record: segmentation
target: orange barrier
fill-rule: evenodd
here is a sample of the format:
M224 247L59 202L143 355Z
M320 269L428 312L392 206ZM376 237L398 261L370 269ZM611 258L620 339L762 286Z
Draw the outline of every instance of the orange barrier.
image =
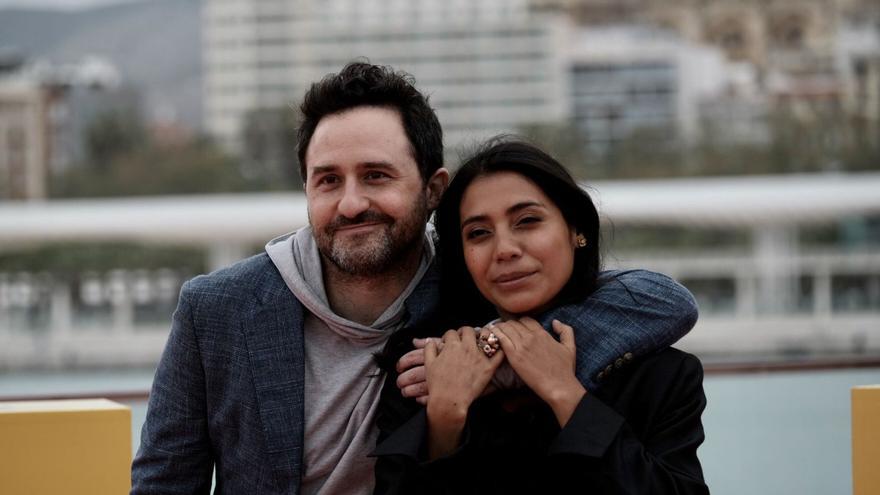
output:
M873 495L880 494L880 438L880 385L854 387L852 391L852 452L853 474L853 495Z
M70 495L89 494L126 494L130 488L131 439L131 412L129 408L105 399L0 402L0 493L5 495L62 493Z

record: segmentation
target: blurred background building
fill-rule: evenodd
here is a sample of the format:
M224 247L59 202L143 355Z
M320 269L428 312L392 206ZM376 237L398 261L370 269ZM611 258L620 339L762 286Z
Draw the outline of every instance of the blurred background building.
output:
M310 84L359 56L412 74L435 108L446 133L447 163L454 168L461 152L489 136L502 132L523 134L555 154L589 188L603 216L606 267L645 267L675 276L695 294L701 309L700 321L681 346L700 355L707 369L707 443L701 453L713 493L848 493L847 386L876 377L880 364L880 4L875 0L135 0L70 0L66 9L36 8L34 2L0 0L0 397L124 390L135 400L135 446L152 370L164 345L181 283L261 250L267 240L307 223L293 139L299 101ZM742 371L798 369L777 379ZM864 366L862 373L835 368Z
M450 166L461 150L502 131L525 134L554 152L607 201L607 266L643 266L670 273L691 287L703 308L699 328L687 342L706 359L765 359L782 356L880 355L880 201L864 191L880 168L880 7L875 2L847 0L745 2L677 0L518 0L468 1L153 0L64 12L7 9L0 20L0 231L0 338L43 336L30 355L14 345L0 367L152 363L161 348L178 285L188 276L222 266L258 250L265 240L306 222L302 214L279 205L302 205L302 196L258 193L300 188L291 136L297 124L296 105L310 84L359 56L411 73L435 106L445 130ZM115 332L120 343L103 354L76 336L92 331ZM245 203L287 212L288 216L255 223L258 212ZM56 332L66 344L48 359L45 345ZM102 200L98 197L176 195L176 199ZM228 215L247 211L252 217L214 221L208 209ZM664 204L679 201L692 212L667 210ZM152 33L136 20L146 19L162 27ZM151 344L133 344L132 335L149 336ZM190 194L229 193L206 200ZM114 352L128 344L132 353ZM617 206L626 197L631 209Z
M13 52L7 52L0 62L0 198L16 200L39 200L48 198L48 183L51 172L62 170L71 163L81 148L76 132L84 119L71 120L71 109L84 91L97 91L115 88L119 83L119 74L111 64L97 57L88 57L75 64L55 65L45 62L29 62Z

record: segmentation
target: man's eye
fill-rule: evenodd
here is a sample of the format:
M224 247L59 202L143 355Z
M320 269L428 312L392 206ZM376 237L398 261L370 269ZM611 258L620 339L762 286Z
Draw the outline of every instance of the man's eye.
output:
M329 184L333 184L337 183L339 180L338 176L332 175L326 175L321 177L317 180L319 185Z
M380 180L389 177L386 173L377 171L371 171L366 174L365 177L366 180Z

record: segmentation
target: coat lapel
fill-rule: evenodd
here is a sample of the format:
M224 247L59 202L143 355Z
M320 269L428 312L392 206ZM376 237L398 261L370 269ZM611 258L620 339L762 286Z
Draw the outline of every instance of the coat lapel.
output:
M440 273L439 260L435 257L422 279L404 303L408 314L407 326L414 326L419 324L428 318L433 316L439 304L439 285Z
M274 267L266 271L261 280L255 281L262 299L255 304L254 310L244 321L243 331L246 337L257 403L263 427L267 452L274 467L279 475L290 480L290 485L298 488L302 475L302 464L304 440L304 350L303 327L304 308L287 287ZM409 316L409 324L415 324L432 315L438 304L439 271L435 261L405 303Z
M304 414L304 366L303 309L275 270L267 270L266 278L257 285L264 299L257 304L254 311L245 323L245 332L253 377L253 383L264 432L267 451L276 470L285 477L293 476L292 485L298 487L302 473Z

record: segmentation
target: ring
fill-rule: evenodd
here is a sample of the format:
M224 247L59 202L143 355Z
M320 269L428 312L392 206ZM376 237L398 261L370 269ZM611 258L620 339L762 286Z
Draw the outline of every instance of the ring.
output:
M485 337L481 335L478 338L477 346L486 356L491 358L497 351L500 347L500 343L498 337L493 333L491 332Z

